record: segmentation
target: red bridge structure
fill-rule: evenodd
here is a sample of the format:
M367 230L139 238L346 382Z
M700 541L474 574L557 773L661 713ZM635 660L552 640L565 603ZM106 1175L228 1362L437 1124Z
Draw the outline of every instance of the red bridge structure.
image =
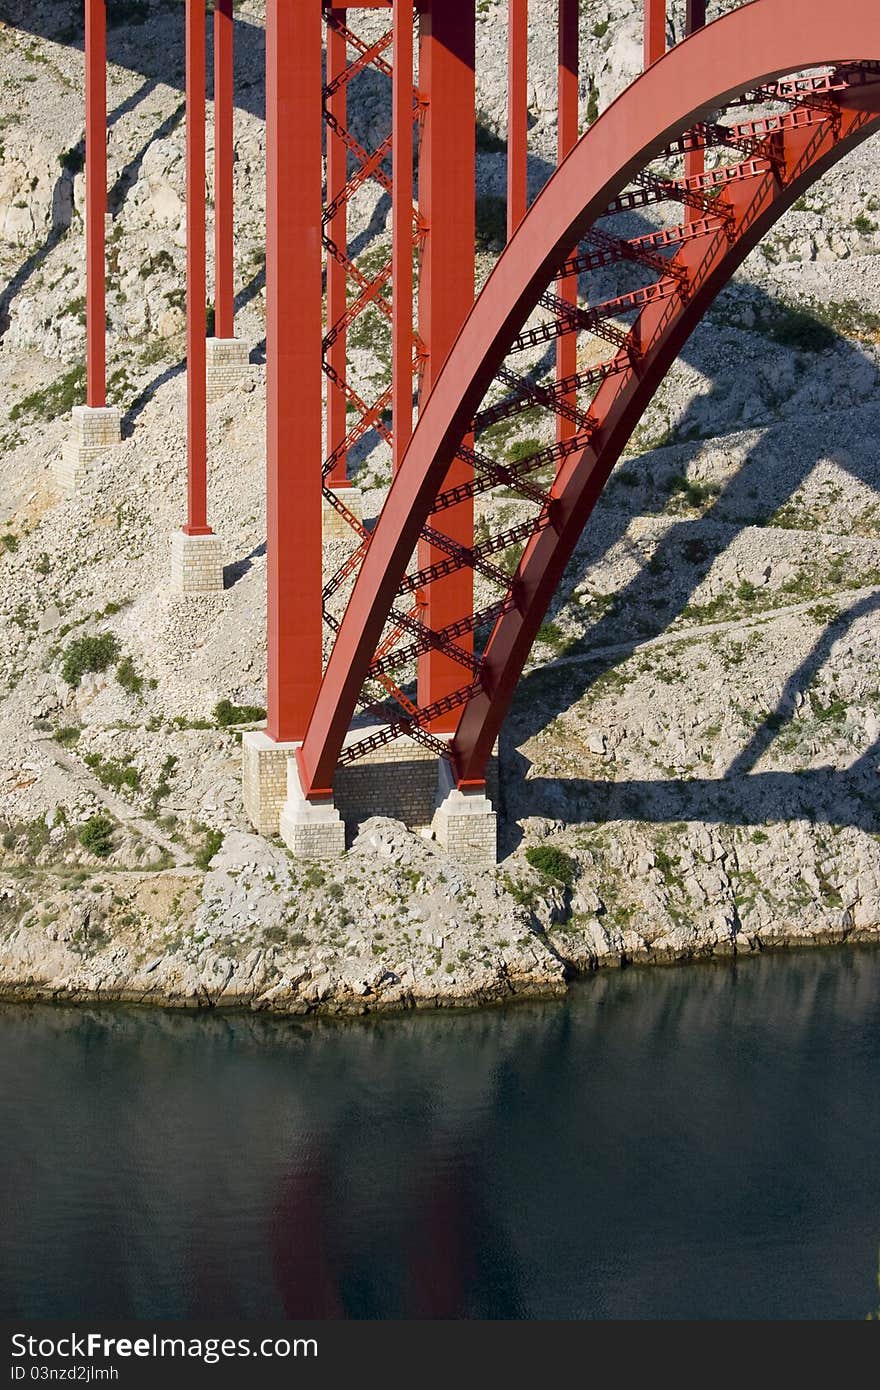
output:
M255 825L306 857L343 850L345 798L367 797L374 813L391 813L430 769L434 833L450 852L479 863L495 861L495 812L486 787L496 741L535 637L604 484L660 383L710 304L769 228L830 166L876 130L880 121L880 9L875 0L751 0L707 25L705 0L687 0L684 40L667 51L667 0L644 0L644 73L586 129L579 107L578 2L546 0L558 10L558 168L527 206L528 0L508 0L507 246L475 299L475 0L365 0L346 9L311 0L266 0L268 721L265 731L244 736L245 804ZM208 523L205 412L205 0L187 0L189 509L177 556L181 571L213 541ZM88 0L88 407L101 411L103 395L104 0ZM232 0L215 0L217 335L232 344ZM389 262L367 274L348 253L347 207L365 180L375 180L391 200L393 231ZM349 373L348 333L368 306L390 325L393 374L377 399L364 399ZM393 93L392 130L375 149L365 149L348 127L347 94L353 79L370 67L387 78ZM377 520L366 526L347 468L350 453L372 431L393 450L393 479ZM474 527L475 499L496 489L514 502L515 522ZM523 421L542 442L509 458L497 448L498 424ZM323 569L322 528L352 533L349 557L331 573ZM604 301L590 292L590 275L615 265L626 268L628 289ZM358 16L365 9L387 11L388 29L378 40L359 37ZM648 209L652 228L632 237L625 214Z

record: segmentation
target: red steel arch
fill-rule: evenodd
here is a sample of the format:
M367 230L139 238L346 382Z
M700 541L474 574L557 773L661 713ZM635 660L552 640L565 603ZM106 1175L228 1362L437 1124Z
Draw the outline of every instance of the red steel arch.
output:
M594 504L635 426L683 345L713 299L767 230L813 181L880 126L880 9L874 0L754 0L692 36L652 66L591 126L547 184L502 255L449 353L392 484L349 600L299 755L303 791L311 797L329 791L349 726L370 675L386 670L395 634L381 641L389 620L414 652L427 644L454 643L458 632L419 633L418 624L395 608L395 600L433 579L430 573L407 578L407 568L430 514L449 501L440 494L448 468L474 426L547 398L558 415L561 394L518 381L502 368L506 356L531 338L524 326L540 302L557 314L555 325L536 330L542 342L583 327L616 345L610 364L581 374L576 386L599 385L571 443L508 467L484 459L481 489L507 481L540 505L535 522L500 538L527 541L504 599L481 615L463 615L461 631L473 631L479 616L495 621L482 657L469 670L456 702L461 712L450 752L459 785L479 783L537 631ZM575 246L587 240L576 268L624 258L656 269L655 284L574 316L548 294ZM625 241L595 227L599 219L634 207L671 201L681 204L687 222L671 231ZM648 165L715 145L735 152L740 161L688 179L650 171ZM435 710L390 723L387 738L406 731L426 740ZM506 404L478 412L489 390L499 379L514 389ZM758 118L722 126L719 113L742 107L758 108ZM476 549L448 560L499 573ZM550 460L556 475L545 493L528 480ZM630 328L615 327L615 317L637 310ZM783 106L783 114L765 115L768 105Z

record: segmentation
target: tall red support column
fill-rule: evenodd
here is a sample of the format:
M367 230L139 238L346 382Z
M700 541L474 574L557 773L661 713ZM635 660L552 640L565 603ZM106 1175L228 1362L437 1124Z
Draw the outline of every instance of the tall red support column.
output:
M527 125L528 121L527 98L528 74L528 0L508 0L508 120L507 149L507 236L510 240L527 210Z
M87 407L103 409L106 405L106 296L105 223L107 204L106 84L106 0L87 0L85 14L86 100L86 212L87 280L86 311L87 323Z
M411 438L413 425L413 314L414 292L413 267L413 180L414 130L413 109L414 18L412 0L393 0L393 45L392 114L393 122L392 167L393 202L392 215L392 284L393 288L392 365L393 468L397 470Z
M327 200L330 204L343 192L347 177L347 146L331 125L327 127ZM328 377L326 386L327 404L327 455L332 454L346 438L346 396L338 385ZM347 279L345 267L330 255L327 261L327 325L335 325L345 312L347 299ZM326 29L326 82L331 83L344 72L347 61L346 39L329 23ZM328 363L342 381L347 379L347 332L343 329L328 350ZM347 204L342 201L327 227L328 236L343 252L347 251ZM344 130L347 126L347 84L343 82L328 99L328 111ZM348 487L346 453L341 453L328 479L328 485L334 488ZM345 23L346 8L333 8L329 17Z
M666 50L666 22L667 0L644 0L644 67L648 67L662 57Z
M322 17L320 0L268 0L266 14L267 273L267 499L268 639L267 732L271 741L290 742L303 737L321 678L322 590L322 367Z
M558 163L562 161L578 140L578 87L579 67L578 0L559 0L558 31L558 126L557 143ZM557 341L556 368L558 381L572 375L577 371L577 335L573 332L561 336ZM561 277L557 282L557 293L565 302L577 305L577 275ZM558 413L556 423L557 440L561 442L574 434L576 427L573 421ZM574 407L576 401L575 392L566 394L567 401Z
M706 20L706 0L686 0L686 12L685 31L688 36L705 26ZM705 172L705 150L699 148L685 154L685 173L687 177L697 176ZM691 223L697 219L699 215L696 209L688 207L685 212L686 223Z
M211 535L207 520L206 356L206 20L204 0L186 0L186 152L187 200L187 522L183 529L187 536Z
M233 0L214 0L214 109L215 131L215 335L221 339L231 339L234 335L234 200L233 177L234 132L233 111L234 79L234 35Z
M422 388L429 394L474 298L475 250L475 0L422 0L420 7L420 49L419 80L427 105L420 155L419 208L427 228L419 288L419 326L428 357ZM425 589L425 622L436 631L473 611L473 571L465 566ZM420 705L429 705L458 689L468 680L465 668L440 651L432 650L418 660L418 695ZM436 527L460 546L473 545L473 500L469 499L437 516ZM449 469L445 485L450 488L471 479L471 466L457 459ZM419 567L444 559L447 553L421 541L419 548ZM433 732L453 731L459 714L455 709L431 722ZM473 641L470 636L460 639L463 647Z

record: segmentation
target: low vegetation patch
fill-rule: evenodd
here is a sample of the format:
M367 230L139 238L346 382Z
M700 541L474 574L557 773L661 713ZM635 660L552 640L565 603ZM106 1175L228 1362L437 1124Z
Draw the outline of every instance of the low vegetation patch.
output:
M221 728L226 728L241 724L258 722L266 718L266 709L261 707L248 705L236 705L227 699L222 699L214 708L213 715L216 725Z
M195 861L198 867L207 871L213 858L219 851L222 845L224 837L221 831L211 828L207 828L204 833L203 841L195 855Z
M107 858L112 853L114 824L108 817L100 815L91 816L79 829L78 837L81 844L89 853L99 858Z
M556 847L545 845L531 846L526 852L526 860L544 879L561 883L568 888L573 883L576 872L576 863L572 857Z
M118 657L120 649L119 642L114 634L106 632L77 638L68 644L62 660L61 673L67 684L75 687L79 686L82 676L87 673L97 673L105 671Z

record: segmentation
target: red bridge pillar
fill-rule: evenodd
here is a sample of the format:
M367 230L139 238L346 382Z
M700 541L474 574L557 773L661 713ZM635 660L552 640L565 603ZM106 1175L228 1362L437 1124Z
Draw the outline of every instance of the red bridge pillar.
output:
M559 0L558 29L558 92L557 147L558 163L562 162L578 140L579 84L579 0ZM557 341L556 362L557 380L562 381L577 371L577 333L563 334ZM577 303L577 275L560 277L557 283L557 293L562 300L573 305ZM572 437L576 430L575 422L559 413L556 420L556 435L559 442ZM576 392L568 392L565 398L570 406L576 405Z
M413 362L414 340L412 321L414 293L413 258L413 180L414 128L413 113L414 91L413 71L414 55L413 8L411 0L393 0L393 63L392 92L393 114L392 175L393 196L392 219L392 282L394 299L392 358L393 468L397 470L411 438L413 425Z
M266 16L267 198L267 417L268 736L277 743L301 740L317 693L322 671L322 18L320 0L268 0Z
M346 186L348 150L344 141L336 130L328 126L326 135L327 203L334 203ZM347 431L347 405L345 393L336 382L328 377L326 386L327 424L326 455L331 456L345 440ZM333 256L327 256L327 325L336 324L345 312L347 301L347 275L344 266ZM346 39L331 23L326 27L326 82L331 83L345 71L347 60ZM347 203L342 201L327 227L328 236L343 252L347 252ZM347 379L347 334L344 328L328 350L329 364L343 381ZM343 82L328 99L328 111L344 130L347 126L347 84ZM347 453L341 452L326 483L333 488L348 487ZM330 15L345 23L347 9L335 6Z
M207 522L207 439L206 242L206 17L204 0L186 0L186 161L187 183L186 213L187 351L187 520L181 531L172 536L171 579L173 589L186 594L222 591L224 583L221 543Z
M510 240L527 210L527 135L528 117L527 100L528 78L528 0L508 0L508 120L507 143L507 236Z
M234 200L233 177L234 133L233 101L234 89L234 33L233 0L214 0L214 94L215 116L215 332L218 339L231 339L234 335Z
M186 0L186 162L187 184L187 412L188 512L184 532L190 536L212 534L207 519L206 364L206 127L205 102L206 74L206 24L204 0Z
M706 0L687 0L685 30L688 36L705 26L706 22ZM688 152L685 156L685 173L687 177L693 177L702 174L705 170L705 151L701 148ZM694 208L688 207L685 212L685 219L688 224L694 222L701 215Z
M419 86L428 104L420 150L419 207L427 228L419 288L419 326L427 357L422 389L429 394L474 298L475 246L475 0L422 0L420 7L420 45ZM473 571L467 566L426 587L424 621L435 631L473 611ZM418 704L430 705L459 689L468 679L465 668L445 654L435 649L418 659ZM437 529L465 548L473 545L473 502L471 498L436 517ZM444 485L450 488L471 479L471 465L457 460L451 466ZM423 541L419 546L419 567L447 558L447 553ZM428 725L435 732L454 731L459 714L456 708ZM470 635L460 640L463 647L473 642Z
M666 17L667 5L666 0L644 0L644 67L648 67L662 57L666 49Z
M106 269L105 226L107 203L106 96L106 0L86 0L85 14L86 202L86 352L87 363L86 405L73 408L71 437L64 443L61 459L56 468L56 479L63 488L72 489L81 484L102 452L120 441L120 411L106 406Z
M106 96L106 0L88 0L85 17L86 87L86 209L87 269L87 406L100 409L106 405L105 221L107 206Z
M243 737L243 792L246 811L258 832L278 835L289 796L288 767L294 749L303 737L322 676L322 298L322 0L268 0L266 11L266 137L267 587L267 729ZM308 803L303 803L306 822L312 814Z

